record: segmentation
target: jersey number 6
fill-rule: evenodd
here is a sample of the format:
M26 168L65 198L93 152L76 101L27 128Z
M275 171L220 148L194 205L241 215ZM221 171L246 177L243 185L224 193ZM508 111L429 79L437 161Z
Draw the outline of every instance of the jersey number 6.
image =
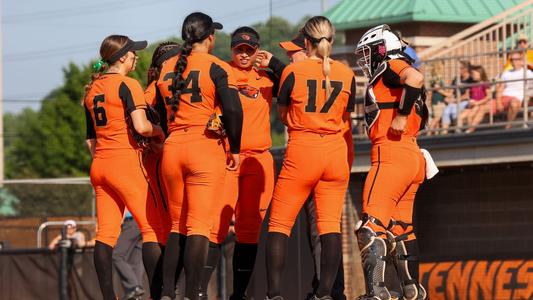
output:
M305 112L316 112L317 107L316 106L317 84L317 80L307 80L308 94L308 103L305 107ZM343 87L343 83L339 81L331 81L332 92L331 92L330 96L326 102L325 102L323 107L321 108L320 113L327 113L330 109ZM326 84L325 80L322 80L322 89L325 90Z
M102 105L105 101L105 99L104 94L99 94L94 97L93 101L94 105L93 106L93 110L95 118L95 122L97 126L105 126L107 123L107 118L106 113L104 107L100 106L98 106L98 102L102 102Z

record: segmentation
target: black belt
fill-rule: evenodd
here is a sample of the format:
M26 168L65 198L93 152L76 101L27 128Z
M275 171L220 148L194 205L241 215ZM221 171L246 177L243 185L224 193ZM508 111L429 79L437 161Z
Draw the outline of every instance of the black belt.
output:
M395 109L399 108L399 102L377 102L379 109Z
M129 217L125 217L124 220L125 221L129 221L133 220L133 217L131 216L127 216Z

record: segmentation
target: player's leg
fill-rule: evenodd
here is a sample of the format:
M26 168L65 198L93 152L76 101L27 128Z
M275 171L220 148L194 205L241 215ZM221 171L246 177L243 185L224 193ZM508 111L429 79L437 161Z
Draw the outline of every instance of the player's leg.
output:
M317 226L320 237L321 248L320 267L319 285L316 293L316 297L331 297L331 291L338 272L342 254L342 242L340 226L342 210L349 179L349 167L346 159L347 151L344 141L337 145L333 144L327 149L325 157L330 159L320 181L317 184L314 190L316 212L317 218Z
M143 263L149 280L151 297L156 299L160 297L162 285L161 271L163 258L162 253L162 246L156 233L161 231L161 221L156 206L156 201L154 193L149 185L146 169L144 169L141 153L133 153L130 155L124 155L114 158L112 166L106 172L108 175L108 180L114 191L122 200L130 212L137 223L143 238L142 251Z
M376 297L380 299L390 299L390 294L385 284L385 277L386 259L388 251L386 229L394 211L397 202L402 196L412 181L414 176L409 163L412 156L411 150L383 145L379 145L372 148L372 165L365 182L363 193L363 216L356 229L357 236L363 262L366 287L366 298Z
M116 296L113 288L112 279L112 259L113 249L120 233L120 225L122 221L124 206L118 195L116 195L110 187L103 185L94 185L95 193L98 225L97 227L96 240L94 252L94 261L97 275L104 300L114 300Z
M413 224L413 210L416 193L425 176L424 158L420 154L419 173L413 183L409 187L398 203L393 216L393 220L389 223L388 233L394 247L392 253L394 260L402 286L404 299L409 300L421 300L425 299L427 295L425 289L419 282L419 266L418 255L419 257L418 245Z
M175 286L180 274L182 265L180 262L183 255L183 246L185 243L186 236L181 216L186 214L184 183L182 170L179 159L183 157L179 151L179 144L168 139L164 147L161 163L161 172L163 181L170 219L171 228L168 237L164 255L163 274L163 285L162 296L166 296L173 299L175 295Z
M200 286L200 299L208 299L207 290L213 272L217 266L221 255L221 245L227 237L231 221L233 217L238 196L239 170L235 171L227 171L224 180L223 192L221 195L222 200L217 203L217 207L214 213L215 220L210 233L208 255L206 265L205 263Z
M200 283L202 279L203 269L207 261L209 246L209 238L219 200L223 201L220 196L224 187L224 180L226 172L226 168L225 164L226 156L223 146L215 139L208 139L195 142L187 145L186 162L187 175L185 178L185 188L187 208L186 222L187 234L187 239L184 252L184 263L186 283L186 287L185 296L192 300L198 299L200 292Z
M235 222L236 240L233 257L233 293L230 300L245 299L246 290L254 268L258 246L260 232L262 224L272 197L274 186L274 162L272 156L268 150L260 154L251 156L242 160L240 179L238 184L239 188L239 193L236 210L236 218Z
M267 241L266 257L267 271L267 296L271 298L280 296L281 280L281 275L284 267L286 252L288 245L288 238L295 220L300 210L322 173L323 168L319 162L322 154L315 150L310 151L308 145L293 145L289 144L281 172L276 183L272 200Z

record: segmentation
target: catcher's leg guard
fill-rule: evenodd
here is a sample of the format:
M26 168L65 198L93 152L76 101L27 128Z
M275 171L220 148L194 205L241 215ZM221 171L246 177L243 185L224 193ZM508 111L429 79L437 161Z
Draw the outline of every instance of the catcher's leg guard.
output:
M363 263L363 269L365 280L366 290L366 294L360 297L361 300L366 299L388 300L392 299L384 281L387 251L387 247L385 239L385 232L375 232L367 223L372 223L385 229L381 221L365 214L363 220L359 222L356 229L356 233Z
M412 230L412 224L405 223L400 221L391 220L388 230L395 226L399 226L403 229L404 233L399 235L396 235L390 231L387 231L388 238L391 244L394 244L393 251L390 252L393 257L396 268L402 284L403 294L405 300L426 300L427 294L423 286L418 281L419 272L418 253L418 247L416 239L411 240L407 240L410 235L414 234Z

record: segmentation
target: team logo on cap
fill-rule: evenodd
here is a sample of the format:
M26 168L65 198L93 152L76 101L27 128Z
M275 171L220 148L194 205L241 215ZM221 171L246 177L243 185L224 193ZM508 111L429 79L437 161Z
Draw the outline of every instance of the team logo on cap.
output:
M241 38L247 41L251 39L251 37L247 34L243 34L242 33Z

